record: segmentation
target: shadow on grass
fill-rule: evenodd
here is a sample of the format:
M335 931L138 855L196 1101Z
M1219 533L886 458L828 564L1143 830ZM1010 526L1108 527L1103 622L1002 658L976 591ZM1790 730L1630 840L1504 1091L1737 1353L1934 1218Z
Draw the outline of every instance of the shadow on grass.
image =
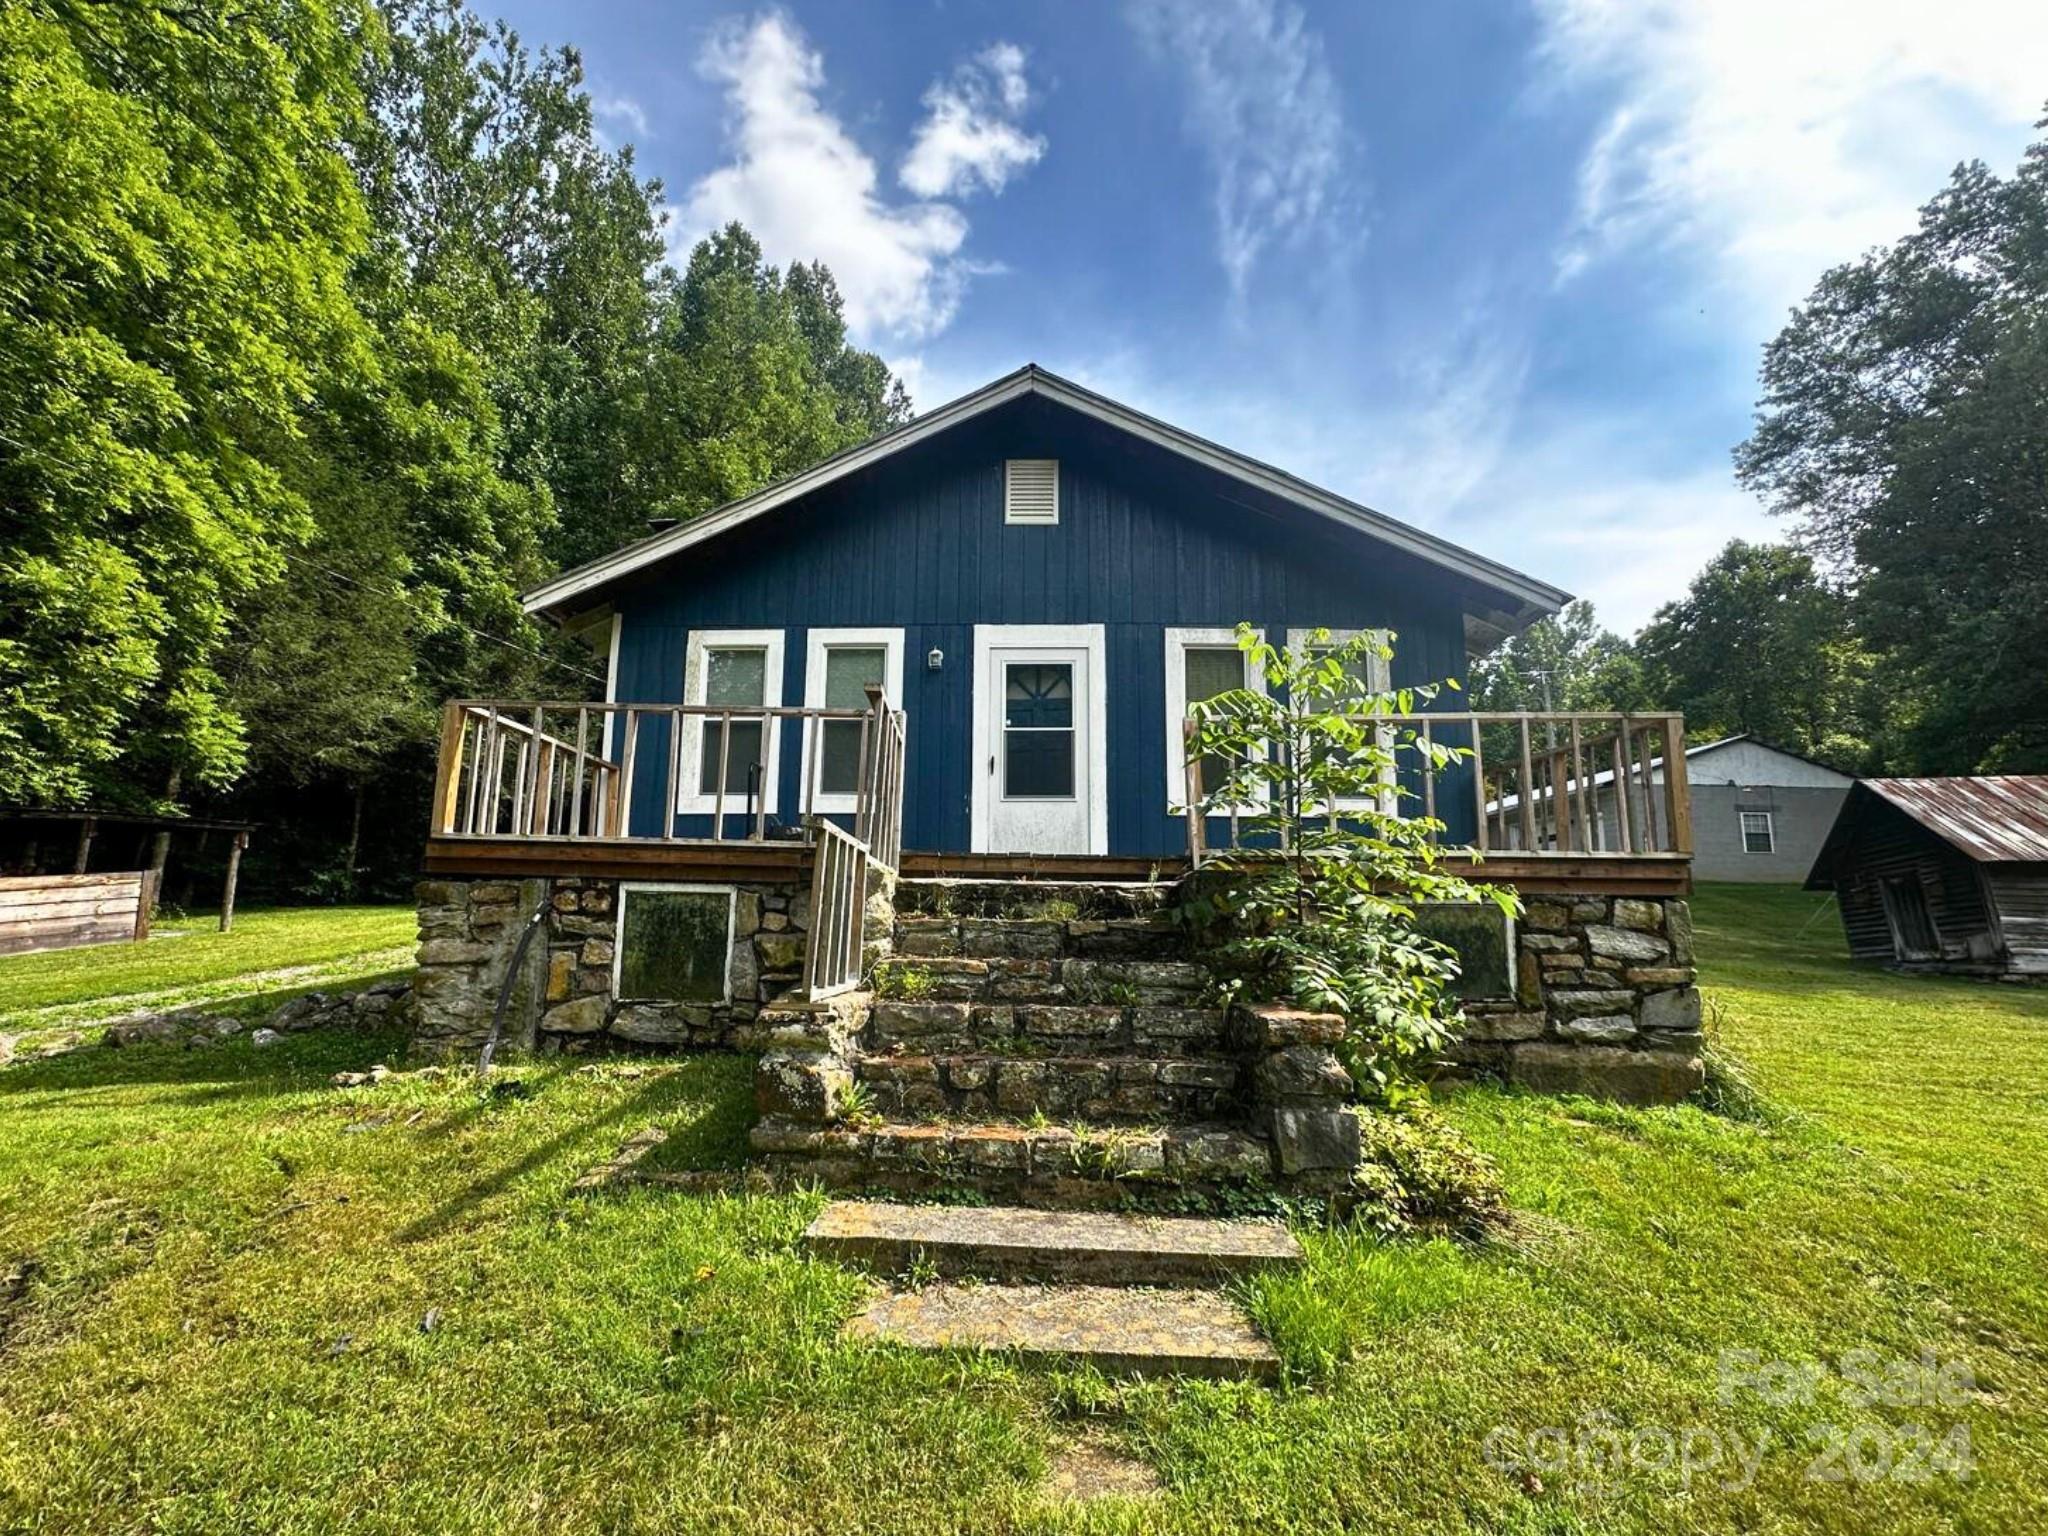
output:
M573 1148L580 1148L593 1164L609 1159L626 1136L650 1123L668 1129L675 1151L663 1166L734 1167L745 1155L745 1136L752 1119L750 1057L707 1055L664 1062L629 1095L576 1122L467 1186L463 1191L397 1234L402 1243L438 1237L459 1224L486 1202L549 1165ZM490 1109L489 1090L480 1090L477 1104L462 1113L470 1120ZM541 1093L569 1068L547 1073ZM679 1165L675 1157L692 1159Z
M0 1071L0 1097L157 1085L214 1085L222 1098L302 1091L319 1084L336 1071L361 1069L375 1062L398 1063L408 1047L405 1031L396 1029L373 1032L317 1031L286 1037L276 1045L259 1051L244 1036L202 1047L150 1044L113 1048L100 1044L82 1046L59 1055L20 1060Z

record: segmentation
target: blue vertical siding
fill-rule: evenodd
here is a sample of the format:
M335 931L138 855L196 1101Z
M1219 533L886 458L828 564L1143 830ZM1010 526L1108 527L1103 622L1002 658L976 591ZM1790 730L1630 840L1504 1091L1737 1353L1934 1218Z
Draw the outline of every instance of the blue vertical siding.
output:
M1113 854L1166 857L1185 849L1185 825L1165 810L1164 628L1259 622L1276 637L1291 627L1390 627L1398 631L1394 681L1411 686L1463 674L1465 594L1456 576L1295 509L1260 510L1221 479L1043 402L1025 401L975 421L642 573L609 594L622 616L618 696L627 701L680 702L688 636L694 629L781 628L786 632L782 702L801 703L810 627L889 626L905 630L904 702L909 724L905 841L914 850L966 850L970 842L975 624L1103 624L1105 635L1109 840ZM1008 526L1002 520L1003 459L1047 456L1060 460L1061 521L1057 527ZM667 747L665 722L649 722L643 733L634 802L634 833L658 834ZM799 806L801 741L793 724L781 744L779 817L793 821ZM1452 773L1439 786L1439 810L1457 838L1471 836L1470 781ZM677 818L682 835L707 835L709 817ZM925 657L936 646L946 658L940 671L928 670ZM1438 707L1462 708L1463 695L1452 693Z

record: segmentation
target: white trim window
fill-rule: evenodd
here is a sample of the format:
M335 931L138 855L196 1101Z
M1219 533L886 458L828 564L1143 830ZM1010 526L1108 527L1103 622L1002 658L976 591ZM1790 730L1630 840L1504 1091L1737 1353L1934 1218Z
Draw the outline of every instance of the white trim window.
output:
M1743 810L1738 813L1743 853L1767 855L1775 853L1774 828L1771 812Z
M1240 687L1264 694L1265 677L1238 644L1234 628L1168 628L1164 631L1166 776L1167 803L1171 815L1186 815L1188 794L1184 752L1184 726L1191 705ZM1204 761L1204 779L1223 765ZM1262 803L1266 797L1266 786L1261 784L1256 799Z
M1290 628L1286 634L1289 651L1318 654L1344 645L1365 635L1374 635L1384 641L1387 632L1383 629L1331 628L1322 631L1324 639L1314 640L1319 631L1314 628ZM1391 784L1377 798L1367 797L1340 797L1337 810L1351 810L1377 808L1388 814L1397 814L1400 798ZM1391 690L1391 665L1386 656L1375 653L1367 657L1367 686L1372 692L1383 693ZM1391 728L1382 728L1379 734L1382 745L1391 750L1394 741ZM1308 814L1317 814L1313 807Z
M687 814L713 813L717 807L718 761L723 750L726 762L725 811L740 815L748 809L749 776L756 762L763 764L761 808L770 815L776 811L780 737L775 721L763 716L732 720L730 749L723 747L721 722L694 715L684 717L678 776L676 811ZM684 703L741 708L780 707L784 659L784 633L779 630L693 630L688 639L684 685Z
M807 632L804 703L807 708L866 709L866 686L879 683L891 708L903 706L904 631L900 628L817 628ZM803 750L803 790L798 801L819 812L851 813L856 810L862 728L858 721L806 721Z
M613 952L612 989L615 1000L690 1003L726 1003L731 1001L731 971L737 890L736 886L654 882L620 882ZM633 902L633 896L706 896L723 900L675 903ZM723 910L722 949L716 933L716 921ZM637 919L628 915L638 906Z
M1060 522L1059 491L1059 462L1055 459L1013 459L1005 461L1004 519L1007 524L1051 526Z

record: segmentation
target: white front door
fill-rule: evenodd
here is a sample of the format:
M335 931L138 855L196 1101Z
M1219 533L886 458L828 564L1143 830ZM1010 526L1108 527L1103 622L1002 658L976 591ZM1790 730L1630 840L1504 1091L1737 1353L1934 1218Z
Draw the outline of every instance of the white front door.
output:
M986 777L987 852L1083 855L1093 851L1091 807L1096 794L1093 690L1100 686L1086 645L990 645L978 690L987 748L979 768Z

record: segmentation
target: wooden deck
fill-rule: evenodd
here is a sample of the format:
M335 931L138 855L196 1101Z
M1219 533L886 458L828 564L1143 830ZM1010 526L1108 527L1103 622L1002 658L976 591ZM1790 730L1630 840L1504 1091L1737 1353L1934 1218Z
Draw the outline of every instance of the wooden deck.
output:
M428 840L424 869L427 876L519 878L541 876L692 880L777 883L808 878L814 849L798 842L613 840L434 837ZM1455 867L1474 878L1509 885L1526 894L1576 892L1648 896L1687 896L1692 886L1690 856L1681 854L1613 856L1554 853L1504 853ZM900 868L905 877L1119 882L1179 879L1189 868L1186 858L1153 859L1086 855L1055 856L905 851Z

